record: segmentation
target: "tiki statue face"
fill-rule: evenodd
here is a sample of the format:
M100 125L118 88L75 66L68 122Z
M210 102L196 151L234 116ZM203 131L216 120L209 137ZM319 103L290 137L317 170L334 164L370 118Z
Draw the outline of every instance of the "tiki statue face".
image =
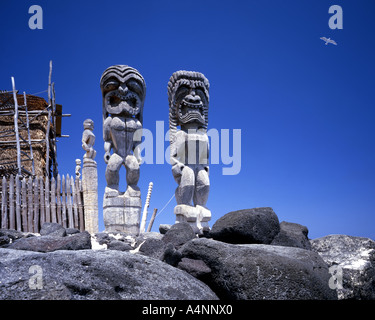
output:
M190 123L195 123L198 127L207 128L208 116L208 108L209 96L208 92L209 88L209 83L205 76L199 72L185 71L177 71L172 75L168 84L168 92L171 116L175 118L174 121L176 125L184 125Z
M136 69L123 65L115 65L117 66L112 66L105 70L101 79L100 84L103 96L103 109L104 117L108 116L108 114L115 115L123 115L127 117L133 117L141 119L142 115L144 101L146 88L144 79Z

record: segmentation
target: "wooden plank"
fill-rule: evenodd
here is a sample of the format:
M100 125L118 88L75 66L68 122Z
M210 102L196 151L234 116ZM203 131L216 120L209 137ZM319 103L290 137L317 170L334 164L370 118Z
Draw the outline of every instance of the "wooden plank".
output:
M61 178L60 174L58 174L57 179L56 189L57 205L57 209L56 207L57 213L56 211L57 219L57 223L60 223L58 224L63 225L62 219L61 204Z
M15 204L16 208L16 225L17 231L22 231L21 211L21 183L20 176L17 175L15 180L16 192L16 200Z
M52 223L56 223L57 222L56 207L56 181L54 177L53 177L51 181L51 219Z
M7 206L8 198L8 194L7 181L5 177L5 175L2 180L2 193L1 212L1 228L3 229L7 229L8 227L8 204Z
M51 222L50 204L50 187L49 180L46 176L45 181L45 190L44 194L45 210L45 222Z
M66 206L66 197L65 190L66 186L65 181L65 177L63 174L62 179L62 200L61 198L62 206L62 224L64 228L67 228L67 223Z
M33 219L33 181L31 177L29 177L27 185L28 193L28 218L27 216L28 224L28 232L34 232Z
M46 222L45 217L45 206L44 197L45 199L44 192L44 185L42 177L39 177L38 180L40 195L39 199L40 201L40 213L39 217L40 221L40 226L41 226Z
M23 232L27 232L28 231L27 216L27 185L26 178L23 178L22 181L21 189L22 207L22 230Z
M70 179L69 174L67 174L66 181L66 188L67 200L68 218L69 228L74 228L73 207L72 209L72 200L70 188Z
M77 195L77 200L79 216L79 229L80 231L84 231L85 230L84 221L84 215L82 203L82 192L81 187L80 180L76 175L75 183Z
M10 177L9 184L9 228L11 229L15 229L15 218L14 199L14 178L13 173Z
M74 221L74 228L79 229L79 224L78 209L78 205L77 192L74 181L73 176L70 178L71 182L71 186L73 203Z
M34 217L33 221L34 225L33 224L34 233L39 233L39 195L38 182L38 178L36 178L35 177L33 186L34 192Z

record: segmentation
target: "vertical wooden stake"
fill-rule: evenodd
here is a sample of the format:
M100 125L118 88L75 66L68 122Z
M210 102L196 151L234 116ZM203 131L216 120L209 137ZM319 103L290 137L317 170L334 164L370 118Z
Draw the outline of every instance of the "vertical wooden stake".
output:
M79 227L78 206L77 192L74 181L73 176L69 179L71 179L71 186L73 203L74 219L74 228L78 229Z
M63 225L62 219L61 204L61 178L60 174L58 174L57 179L56 191L57 203L57 223L60 223L58 224Z
M7 196L8 194L7 181L5 177L5 175L2 180L2 193L1 212L1 228L3 229L7 229L8 227L8 211L7 200L8 202Z
M148 232L150 232L156 216L156 214L158 210L158 209L155 208L154 210L148 226L147 231Z
M23 178L22 181L21 191L22 197L22 226L23 232L27 232L28 230L27 212L28 214L27 207L27 191L26 182L26 178Z
M41 226L46 222L45 215L45 206L44 185L42 177L41 176L38 180L40 193L40 226Z
M51 219L52 223L56 223L57 222L56 209L56 182L54 176L51 181Z
M45 210L45 222L51 222L50 204L50 187L49 180L46 176L45 181L45 190L44 194Z
M35 233L39 233L39 198L38 181L39 179L36 177L34 180L34 222L34 231Z
M84 215L82 203L82 192L81 188L80 179L76 176L75 182L75 186L77 195L77 200L79 216L79 229L80 231L84 231L85 230L84 219Z
M15 229L15 220L14 201L14 178L13 173L10 177L9 184L9 228L11 229Z
M18 175L16 175L16 181L15 179L16 189L16 225L17 231L21 231L22 230L21 213L21 183L20 176Z
M65 190L66 186L65 181L65 177L63 174L62 179L62 224L64 228L67 228L67 223L66 206L66 197Z
M67 200L68 218L68 224L69 228L74 228L74 220L73 216L72 203L70 185L70 178L69 174L67 174L66 179L66 190Z
M33 219L34 206L33 203L33 181L31 177L29 177L27 185L28 189L28 232L34 232Z

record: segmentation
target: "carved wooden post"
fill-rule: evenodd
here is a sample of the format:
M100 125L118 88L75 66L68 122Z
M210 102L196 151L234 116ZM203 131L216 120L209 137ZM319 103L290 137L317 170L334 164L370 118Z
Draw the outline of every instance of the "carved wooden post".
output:
M142 206L141 193L138 184L140 176L140 167L141 159L138 146L141 142L141 133L143 122L143 109L146 93L146 84L141 74L135 69L126 65L114 65L106 69L103 73L100 82L103 100L103 132L106 168L105 176L107 184L103 200L103 219L106 231L118 231L133 235L139 235ZM125 164L127 188L124 194L119 187L119 173L121 164ZM127 103L128 97L132 97L136 103L131 106ZM137 88L131 85L132 80L137 83ZM120 101L115 100L110 97L119 97ZM118 95L123 90L127 93ZM113 86L113 79L117 80Z
M141 223L140 228L140 233L144 233L145 231L147 216L147 211L149 206L149 202L151 197L152 187L153 189L153 183L151 182L149 183L148 192L146 198L145 205L143 211Z
M209 146L209 139L207 133L209 101L209 80L201 73L193 71L176 71L170 78L168 85L170 140L170 157L173 177L179 185L175 193L177 205L175 206L174 213L176 216L176 223L181 222L188 222L197 234L202 234L204 230L209 229L208 222L211 218L211 211L206 208L206 203L208 199L210 185L209 178L208 150ZM183 85L184 91L180 90Z
M98 228L98 186L97 163L93 160L85 157L83 161L82 176L83 205L84 207L84 220L85 230L91 233L96 233L99 231Z
M83 194L84 216L84 222L85 230L91 233L98 233L98 183L97 164L95 160L96 152L93 147L95 142L95 135L93 134L94 124L92 120L88 119L84 121L84 131L82 137L82 146L86 153L83 158L82 177L82 190Z

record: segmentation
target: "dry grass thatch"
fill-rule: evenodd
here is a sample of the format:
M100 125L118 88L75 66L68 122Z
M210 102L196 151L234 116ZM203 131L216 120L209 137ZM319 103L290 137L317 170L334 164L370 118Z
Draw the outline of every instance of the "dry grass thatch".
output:
M41 142L36 143L32 143L35 173L38 176L46 176L46 145L45 141L46 135L46 130L48 122L48 116L45 114L39 114L36 118L34 114L29 114L29 118L30 136L31 140L41 140ZM10 175L17 165L17 154L16 143L10 143L8 144L0 144L0 175ZM12 115L0 115L0 141L16 141L16 136L14 130L14 119ZM28 111L44 110L48 105L44 98L28 95L27 96L27 101ZM26 124L26 116L20 113L19 117L21 121L18 122L20 136L27 141L28 138L27 131L22 124L22 121ZM21 154L22 165L27 171L32 172L32 168L31 161L27 160L27 156ZM30 156L30 149L20 138L21 146L21 150ZM24 100L23 95L17 95L17 99L20 106L24 105ZM50 146L50 152L52 152L53 146ZM19 110L24 110L21 106Z

